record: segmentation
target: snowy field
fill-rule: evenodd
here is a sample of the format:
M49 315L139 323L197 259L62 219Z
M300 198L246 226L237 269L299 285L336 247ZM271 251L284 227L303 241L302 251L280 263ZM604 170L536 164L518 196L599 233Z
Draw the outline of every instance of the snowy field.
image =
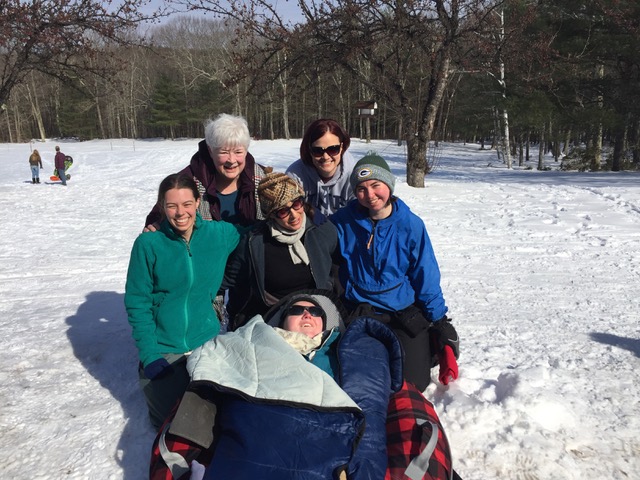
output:
M474 145L444 144L438 152L438 166L421 190L405 185L405 150L393 142L377 141L371 145L355 139L350 150L358 158L372 147L388 159L398 179L397 193L425 222L441 266L445 298L461 338L460 379L447 387L432 384L425 393L434 401L452 445L456 469L465 480L638 479L640 475L640 173L570 173L502 168L492 152ZM38 148L44 159L41 181L48 183L53 167L55 141L0 145L0 223L3 227L0 254L0 438L0 470L6 479L143 479L147 475L149 451L154 436L137 382L137 357L122 301L130 248L153 204L160 179L186 166L199 140L174 141L143 141L121 140L58 143L75 161L67 188L56 184L31 185L28 158L31 148ZM252 142L250 150L259 162L282 172L296 158L300 139Z

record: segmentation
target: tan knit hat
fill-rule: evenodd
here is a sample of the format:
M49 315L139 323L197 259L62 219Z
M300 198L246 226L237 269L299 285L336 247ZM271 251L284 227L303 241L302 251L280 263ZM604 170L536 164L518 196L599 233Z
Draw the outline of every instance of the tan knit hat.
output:
M300 197L304 197L304 191L297 181L283 173L274 172L266 175L259 183L257 189L262 211L266 218L273 212L285 206L289 203Z

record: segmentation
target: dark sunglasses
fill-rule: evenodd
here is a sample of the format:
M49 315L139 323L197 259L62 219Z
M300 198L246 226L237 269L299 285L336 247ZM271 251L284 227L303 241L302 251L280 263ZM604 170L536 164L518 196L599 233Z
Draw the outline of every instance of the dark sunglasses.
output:
M321 307L315 306L310 306L294 305L289 307L287 311L287 316L300 316L304 314L304 311L308 311L311 316L318 317L323 317L325 311Z
M278 218L283 219L287 217L290 213L291 209L298 211L303 207L304 203L304 197L299 197L293 201L291 207L283 207L275 211L275 214Z
M341 147L341 143L336 145L329 146L324 148L317 146L311 146L310 149L311 154L315 157L319 157L323 156L325 152L330 156L333 157L339 154Z

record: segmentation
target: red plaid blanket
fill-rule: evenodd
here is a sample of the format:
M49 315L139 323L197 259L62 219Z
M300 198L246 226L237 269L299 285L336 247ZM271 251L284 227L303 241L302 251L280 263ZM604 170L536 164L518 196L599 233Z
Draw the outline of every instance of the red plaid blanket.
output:
M402 389L391 397L388 410L386 429L387 438L388 467L384 480L443 480L452 478L452 462L450 448L444 430L433 406L421 393L416 387L409 383L404 382Z

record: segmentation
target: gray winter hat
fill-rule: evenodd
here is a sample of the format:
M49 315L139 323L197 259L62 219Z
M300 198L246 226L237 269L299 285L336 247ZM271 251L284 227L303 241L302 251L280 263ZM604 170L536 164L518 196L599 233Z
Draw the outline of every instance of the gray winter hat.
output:
M395 185L395 177L391 172L390 168L384 158L374 152L370 152L357 162L353 169L350 179L350 184L355 193L356 186L364 181L373 180L379 180L389 187L391 194L393 194Z
M264 321L273 327L279 327L284 319L286 309L297 301L309 301L321 307L325 311L326 317L324 320L324 328L329 330L336 327L341 331L344 331L345 327L340 309L335 302L330 297L331 293L324 291L316 289L293 293L282 299L271 308L264 316Z

